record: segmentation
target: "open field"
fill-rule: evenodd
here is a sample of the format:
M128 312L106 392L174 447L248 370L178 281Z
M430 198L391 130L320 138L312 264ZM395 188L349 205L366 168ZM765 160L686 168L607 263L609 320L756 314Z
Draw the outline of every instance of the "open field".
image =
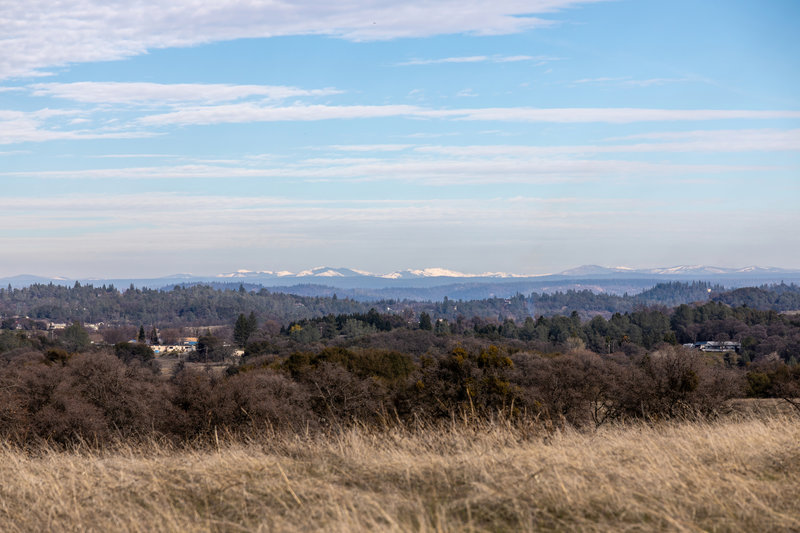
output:
M796 496L800 490L800 416L775 414L768 416L738 415L717 421L619 425L584 433L513 428L501 423L469 425L457 421L437 428L370 430L355 427L324 436L263 435L248 443L226 442L180 449L154 443L97 452L86 448L65 452L52 450L24 451L6 446L0 450L0 521L3 531L309 531L353 531L373 529L403 531L671 530L690 531L798 531L800 522Z

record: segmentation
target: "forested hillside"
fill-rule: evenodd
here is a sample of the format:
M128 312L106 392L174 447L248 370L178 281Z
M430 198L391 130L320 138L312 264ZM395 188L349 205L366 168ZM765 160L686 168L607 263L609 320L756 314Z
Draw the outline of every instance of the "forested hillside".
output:
M112 286L94 287L90 285L67 287L51 284L35 285L21 289L0 289L0 316L27 316L35 320L122 324L203 325L228 323L240 313L253 311L261 316L283 321L336 313L365 312L378 303L367 304L344 299L304 297L266 291L248 292L243 288L235 290L218 290L202 285L187 287L176 286L173 290L129 289L121 291Z
M453 322L476 317L501 320L508 318L520 323L528 317L568 315L575 311L583 320L599 314L609 319L613 313L626 313L652 306L673 307L678 305L717 301L733 307L746 306L753 309L783 311L800 309L800 288L796 285L774 285L725 291L722 287L701 282L671 282L661 284L636 295L598 294L588 290L522 295L506 298L491 298L479 300L454 300L446 298L438 302L385 300L368 302L344 298L299 296L251 286L231 285L226 288L215 289L205 285L177 286L170 290L137 289L132 287L122 291L112 286L98 287L76 284L72 287L36 284L22 289L0 288L0 317L7 320L11 317L27 317L34 321L70 322L173 326L228 324L240 314L254 312L263 320L272 320L282 323L334 314L365 313L373 307L379 311L412 316L425 311L435 319L441 318Z

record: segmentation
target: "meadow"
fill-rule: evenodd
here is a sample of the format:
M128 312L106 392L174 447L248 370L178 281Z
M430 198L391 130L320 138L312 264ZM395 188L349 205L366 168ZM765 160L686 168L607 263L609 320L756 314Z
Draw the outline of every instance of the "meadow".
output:
M434 423L339 427L325 432L252 431L246 438L217 434L206 440L178 445L156 440L100 446L79 442L66 449L44 446L23 448L9 444L0 446L0 523L6 532L57 531L227 532L250 531L799 531L800 519L796 497L800 488L800 417L790 411L741 410L715 419L617 423L586 431L533 422L512 424L502 420L453 419Z

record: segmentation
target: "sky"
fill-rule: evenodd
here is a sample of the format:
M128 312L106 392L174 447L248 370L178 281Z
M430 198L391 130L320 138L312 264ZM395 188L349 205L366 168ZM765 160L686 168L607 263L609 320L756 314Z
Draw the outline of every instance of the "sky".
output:
M182 273L205 275L240 270L300 270L323 265L384 273L411 268L441 267L464 272L550 273L585 264L649 267L695 264L800 268L800 2L793 0L617 0L432 0L323 2L318 0L111 0L0 0L0 276L27 274L74 277L150 277Z

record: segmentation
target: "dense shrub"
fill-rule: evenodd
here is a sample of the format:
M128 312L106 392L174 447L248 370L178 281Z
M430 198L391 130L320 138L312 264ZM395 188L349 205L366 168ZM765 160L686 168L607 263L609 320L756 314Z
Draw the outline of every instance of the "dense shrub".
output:
M122 342L114 345L114 351L116 356L126 363L136 360L142 362L147 362L152 360L155 355L152 349L147 344L139 343Z
M455 348L449 355L435 359L424 359L417 379L414 384L412 398L406 401L415 413L427 416L447 416L456 411L468 411L472 413L494 413L510 408L517 393L516 389L509 380L514 364L511 359L494 346L474 352L470 352L460 347Z
M214 399L213 395L214 381L209 373L196 370L191 370L183 368L170 381L169 397L172 414L170 413L171 423L165 424L171 433L184 437L193 437L213 430L213 415Z
M668 418L678 416L690 416L700 413L709 414L720 408L725 400L735 396L740 392L741 384L737 372L724 369L717 360L702 352L671 346L662 346L659 350L633 359L630 368L615 380L618 401L615 407L621 416L655 418Z
M753 365L746 375L746 391L749 396L759 398L771 397L784 399L800 411L800 365L787 365L781 361L769 360L763 360Z
M221 380L214 385L212 404L210 408L212 423L226 428L237 429L291 428L299 430L305 427L316 425L316 419L310 411L310 396L304 387L284 375L268 369L263 369L238 374L227 379Z
M113 435L124 436L151 432L156 422L156 413L163 397L161 393L162 388L151 371L134 365L126 365L108 353L90 353L61 357L48 351L48 355L20 365L8 365L2 369L2 384L5 408L0 416L2 431L5 435L14 434L18 438L43 438L62 443L76 439L103 440Z
M126 343L116 345L113 354L101 350L76 354L50 347L40 352L21 347L0 354L0 435L21 442L44 439L63 444L79 440L102 443L111 439L155 436L179 439L206 438L221 429L237 433L268 430L302 430L358 423L370 424L465 415L481 418L498 416L588 427L609 421L642 418L653 420L715 413L726 400L747 391L751 396L793 398L800 394L800 367L783 364L777 357L752 365L747 373L726 363L724 357L664 344L645 354L635 350L602 356L584 349L574 340L570 354L542 353L517 349L513 342L499 348L474 337L453 348L451 339L414 361L410 355L398 351L359 346L331 346L317 350L280 355L265 347L269 355L252 356L230 372L213 371L200 365L183 364L169 378L154 372L146 351ZM443 355L438 349L451 346ZM432 332L417 332L433 338Z
M514 356L516 367L513 379L520 389L521 407L525 408L533 415L549 419L562 420L575 425L582 425L590 421L599 424L616 415L612 398L615 393L612 386L624 373L623 367L610 359L605 360L593 353L582 352L572 355L543 356L524 352Z

